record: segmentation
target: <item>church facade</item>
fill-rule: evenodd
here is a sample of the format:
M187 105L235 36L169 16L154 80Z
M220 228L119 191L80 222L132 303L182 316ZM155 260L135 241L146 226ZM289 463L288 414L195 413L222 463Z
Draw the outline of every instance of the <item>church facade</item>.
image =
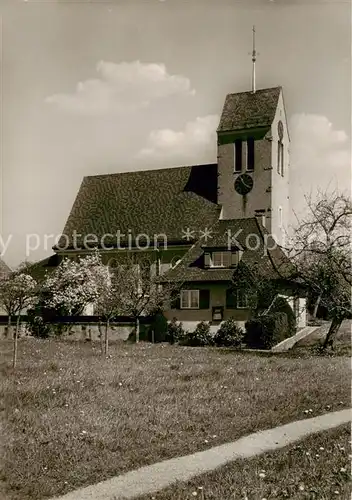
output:
M93 247L98 247L106 264L113 266L121 253L128 252L133 254L141 265L148 263L150 273L159 275L167 280L179 280L182 284L180 295L166 315L171 320L174 316L189 328L201 320L210 321L215 327L224 319L233 317L242 325L250 316L249 299L241 290L231 291L235 273L240 262L255 267L269 280L275 280L282 284L282 292L296 313L298 326L305 326L305 300L293 283L284 277L289 262L283 248L289 214L289 136L282 87L276 87L227 95L217 132L218 150L217 163L92 176L84 178L65 226L62 237L55 249L55 256L40 263L41 271L50 270L63 257L76 258L91 252Z

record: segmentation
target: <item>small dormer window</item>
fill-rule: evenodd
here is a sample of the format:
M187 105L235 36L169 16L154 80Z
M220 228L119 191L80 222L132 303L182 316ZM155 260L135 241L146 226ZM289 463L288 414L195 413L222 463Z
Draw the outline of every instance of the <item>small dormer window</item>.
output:
M212 268L228 268L237 266L239 261L240 261L242 252L238 251L234 252L228 251L215 251L211 253L206 252L204 255L204 263L205 267Z
M224 267L224 252L214 252L211 257L211 266L214 267Z

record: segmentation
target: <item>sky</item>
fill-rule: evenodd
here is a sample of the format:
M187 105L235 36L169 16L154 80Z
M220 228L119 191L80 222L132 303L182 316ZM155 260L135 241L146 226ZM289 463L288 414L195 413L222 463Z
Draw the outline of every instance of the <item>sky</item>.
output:
M1 32L1 225L0 251L8 265L15 266L24 260L34 261L51 254L55 238L63 229L83 177L87 175L216 162L216 130L226 94L251 89L251 64L252 24L256 25L258 58L257 63L257 88L282 85L291 138L290 194L292 209L299 212L304 195L329 188L351 192L350 142L351 138L351 9L350 1L296 0L128 0L104 1L0 0ZM39 249L26 253L26 240Z

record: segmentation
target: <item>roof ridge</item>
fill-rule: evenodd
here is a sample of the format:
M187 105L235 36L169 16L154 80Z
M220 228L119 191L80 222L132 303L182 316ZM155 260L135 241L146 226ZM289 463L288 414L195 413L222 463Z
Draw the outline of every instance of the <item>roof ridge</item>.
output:
M280 84L279 86L269 87L262 88L258 89L254 92L251 90L236 92L231 92L227 94L225 95L227 96L232 95L249 94L253 94L255 97L255 94L266 91L271 90L282 90L282 86Z
M208 163L191 165L182 165L170 167L152 168L147 169L131 170L119 172L114 172L102 174L98 174L88 175L84 176L85 179L90 178L107 177L123 175L140 173L145 172L156 172L186 168L205 167L217 165L217 162Z

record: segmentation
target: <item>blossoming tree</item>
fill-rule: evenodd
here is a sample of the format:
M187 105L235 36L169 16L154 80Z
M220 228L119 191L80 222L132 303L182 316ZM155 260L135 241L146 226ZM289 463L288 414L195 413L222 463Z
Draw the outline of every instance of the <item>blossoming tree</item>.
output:
M36 294L37 286L36 282L26 271L26 267L21 266L19 269L2 278L0 282L0 301L1 305L8 315L8 336L11 336L12 324L12 318L16 317L16 325L13 337L13 366L15 369L17 361L18 338L21 316L24 311L34 306L37 300Z
M43 301L45 307L55 310L58 315L65 316L63 315L72 316L82 314L85 308L90 304L94 304L104 287L108 281L108 269L102 264L101 259L98 253L81 258L76 261L67 258L63 260L53 273L47 276L42 286L41 292Z
M324 342L323 347L333 346L334 340L342 322L346 318L350 318L352 314L351 303L352 269L351 265L352 259L351 248L352 206L350 196L336 192L332 193L324 192L318 195L317 199L307 198L308 214L304 219L299 221L294 236L291 251L291 256L295 266L297 275L307 287L314 302L313 318L317 316L319 306L325 308L331 323L330 327Z

